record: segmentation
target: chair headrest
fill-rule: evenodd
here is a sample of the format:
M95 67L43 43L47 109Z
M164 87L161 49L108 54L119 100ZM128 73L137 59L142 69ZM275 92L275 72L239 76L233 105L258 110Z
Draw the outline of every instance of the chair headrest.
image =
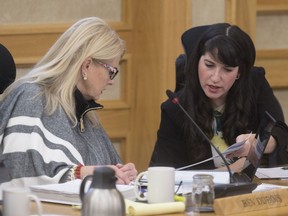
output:
M192 53L193 53L194 48L195 49L198 42L202 35L211 25L202 25L204 26L199 26L193 27L184 32L181 37L182 44L186 54L188 56Z

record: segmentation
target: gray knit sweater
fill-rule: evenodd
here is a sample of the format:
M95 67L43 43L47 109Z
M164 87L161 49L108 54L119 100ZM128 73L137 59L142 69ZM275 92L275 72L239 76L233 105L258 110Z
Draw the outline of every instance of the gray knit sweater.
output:
M67 181L68 170L73 166L78 164L89 165L104 165L120 163L120 159L115 149L101 125L97 127L92 127L84 115L89 110L97 109L100 105L92 101L86 101L78 90L75 93L78 120L83 116L85 131L81 132L78 124L75 128L61 107L56 110L52 115L46 115L44 111L45 103L44 95L40 96L41 88L38 84L23 84L7 96L4 100L0 102L0 160L4 160L6 165L9 169L12 178L11 181L1 184L1 188L11 185L26 186L37 184L45 184L63 182Z

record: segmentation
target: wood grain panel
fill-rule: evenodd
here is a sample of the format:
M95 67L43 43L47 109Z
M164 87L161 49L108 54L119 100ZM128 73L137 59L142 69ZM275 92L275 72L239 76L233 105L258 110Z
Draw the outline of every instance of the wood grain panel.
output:
M133 62L132 66L133 70L136 74L135 81L135 91L132 118L131 137L133 145L131 145L131 160L135 162L139 171L146 169L149 163L152 151L154 147L160 120L160 104L166 99L165 90L169 88L173 89L175 85L175 61L177 56L183 52L180 38L182 33L191 26L191 1L181 0L138 0L133 2L133 58Z
M255 39L256 31L256 4L256 0L226 0L226 21L232 24L236 24L237 25L242 29L249 34L252 39Z
M257 59L256 64L263 66L266 70L266 76L270 84L274 88L288 88L288 49L276 50L270 49L268 50L257 50ZM271 14L278 15L276 14L282 15L283 12L288 13L288 0L273 0L275 1L267 0L257 0L257 13L264 14Z
M288 11L288 0L276 0L272 1L268 0L226 0L226 20L241 27L245 31L250 35L253 40L255 40L256 26L256 19L257 13L261 13L261 12L277 14L281 15L283 11ZM257 57L256 64L265 67L267 74L267 78L270 84L274 88L288 88L287 56L287 50L257 50Z
M257 56L256 65L259 65L265 68L266 72L266 77L273 88L283 88L288 87L288 50L284 49L286 50L261 50L257 51Z
M257 12L266 12L271 13L275 12L277 13L285 11L288 11L288 0L257 0Z
M103 126L112 142L115 143L115 147L116 147L123 161L126 162L130 161L128 157L127 156L128 154L126 153L129 146L127 142L128 139L129 141L129 132L131 119L129 113L132 111L125 109L121 110L117 109L113 109L107 110L105 107L105 109L97 111L97 114Z
M109 131L109 137L113 139L122 138L127 136L128 130L126 129L130 128L130 124L131 118L129 113L130 111L126 109L120 110L112 110L114 109L108 110L104 109L102 110L98 110L97 113L98 116L106 130Z
M44 55L59 36L59 33L54 33L48 34L44 33L34 34L21 34L1 35L0 38L1 43L5 44L5 45L10 51L14 57L17 67L29 67L34 64Z

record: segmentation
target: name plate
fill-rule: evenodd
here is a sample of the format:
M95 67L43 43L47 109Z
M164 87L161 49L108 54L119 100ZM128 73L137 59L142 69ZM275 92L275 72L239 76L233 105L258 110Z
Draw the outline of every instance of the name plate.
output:
M267 191L245 194L241 195L215 199L214 204L214 210L217 215L228 215L247 212L254 211L262 210L284 206L288 206L288 188L283 189L275 189Z

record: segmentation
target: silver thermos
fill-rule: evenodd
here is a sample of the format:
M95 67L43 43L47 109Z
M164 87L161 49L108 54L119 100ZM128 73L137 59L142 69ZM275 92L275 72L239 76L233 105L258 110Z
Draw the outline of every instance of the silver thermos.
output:
M80 190L80 197L82 204L81 212L81 216L125 216L125 204L124 199L121 193L117 190L116 185L116 179L115 172L112 168L103 166L95 169L93 175L86 176L81 183ZM92 180L91 184L88 190L86 190L86 184L91 178Z

